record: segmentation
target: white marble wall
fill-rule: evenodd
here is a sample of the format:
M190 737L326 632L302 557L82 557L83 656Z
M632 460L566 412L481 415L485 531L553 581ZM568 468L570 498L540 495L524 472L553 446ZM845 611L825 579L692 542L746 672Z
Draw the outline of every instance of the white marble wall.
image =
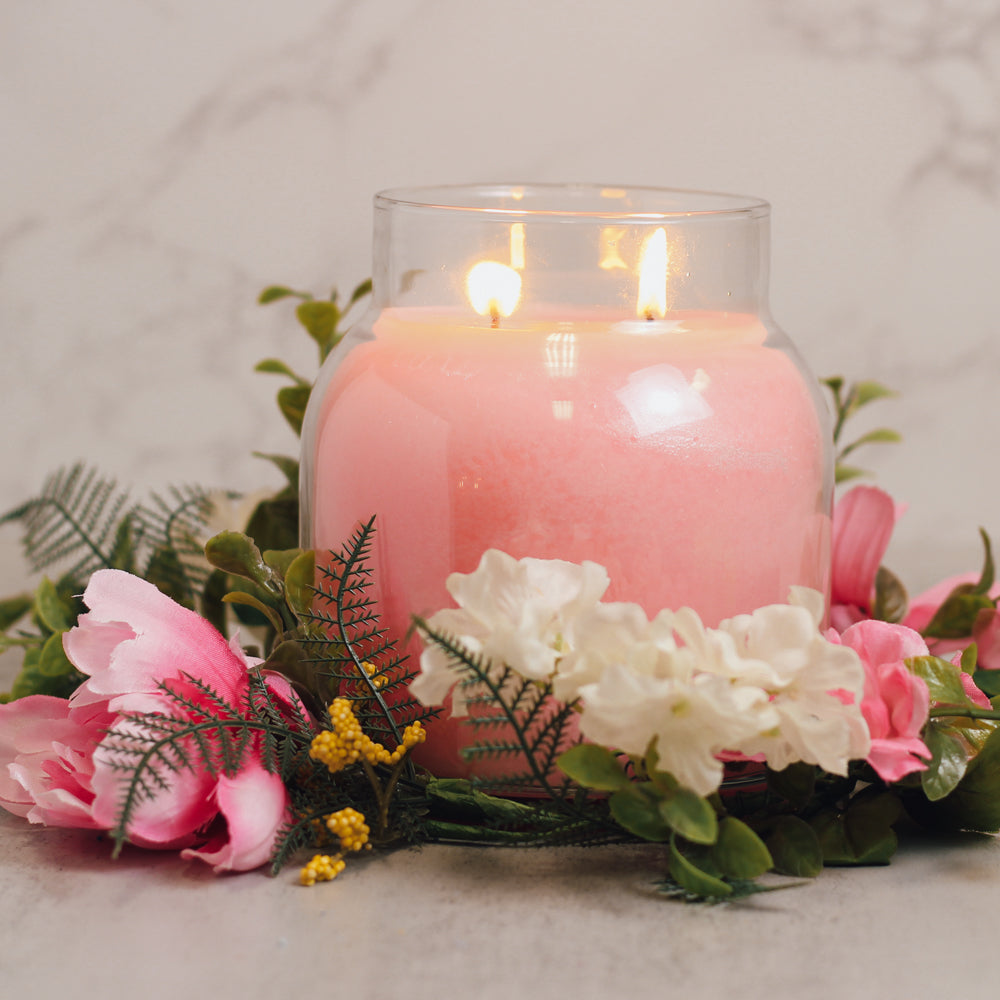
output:
M296 0L286 5L267 0L7 0L0 9L0 507L6 508L36 489L49 469L83 456L144 490L179 481L252 487L277 483L275 472L248 453L294 446L268 397L278 384L251 372L257 359L274 352L308 368L311 352L282 306L256 307L255 293L268 282L348 288L370 270L370 195L383 187L490 179L580 180L718 189L765 196L773 203L773 307L818 373L881 378L904 394L877 415L906 431L906 445L867 456L880 470L880 482L909 504L890 561L916 587L978 563L977 523L1000 535L998 264L1000 260L1000 5L990 0L575 0ZM20 574L10 530L0 532L4 591Z

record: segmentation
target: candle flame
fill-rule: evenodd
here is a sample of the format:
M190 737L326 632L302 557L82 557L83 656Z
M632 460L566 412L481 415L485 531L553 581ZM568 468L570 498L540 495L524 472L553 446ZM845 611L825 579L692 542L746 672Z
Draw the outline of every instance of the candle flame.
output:
M522 280L517 271L507 265L494 261L482 261L471 267L466 280L467 292L470 302L477 313L490 316L493 327L499 326L499 318L509 316L515 309L520 298Z
M667 246L665 229L660 227L646 240L640 255L637 307L637 314L649 320L664 317L667 307L666 295L668 262Z

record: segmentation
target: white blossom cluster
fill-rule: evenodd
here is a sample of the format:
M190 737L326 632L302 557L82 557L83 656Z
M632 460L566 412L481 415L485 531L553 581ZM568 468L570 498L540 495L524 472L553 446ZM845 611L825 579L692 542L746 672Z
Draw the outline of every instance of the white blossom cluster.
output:
M864 668L853 649L827 641L819 630L825 604L819 592L793 587L788 605L770 605L707 629L692 609L663 610L651 620L637 604L601 602L610 582L606 569L594 563L514 558L497 550L488 550L473 574L451 574L446 584L459 608L437 611L427 624L493 664L505 664L526 678L552 683L555 697L565 701L579 699L581 736L589 740L633 755L645 755L655 739L660 768L700 795L712 794L723 780L723 757L739 756L765 761L777 771L796 761L816 764L829 773L845 774L849 760L866 757L871 742L860 708L864 687ZM439 645L430 642L421 656L421 673L412 683L412 691L423 704L440 704L460 678L460 668ZM453 693L453 714L465 714L461 685Z

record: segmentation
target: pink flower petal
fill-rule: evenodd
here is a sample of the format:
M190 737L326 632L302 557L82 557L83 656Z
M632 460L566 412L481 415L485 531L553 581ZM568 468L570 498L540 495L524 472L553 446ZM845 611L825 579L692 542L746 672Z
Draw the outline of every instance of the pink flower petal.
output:
M86 724L70 717L67 700L48 696L34 695L0 706L0 803L6 810L35 822L50 825L95 828L101 825L93 819L91 805L94 797L90 787L91 769L90 758L110 717L99 714Z
M927 655L928 649L926 642L917 632L906 626L877 621L866 621L855 624L845 631L841 642L854 648L865 664L879 664L897 662L913 656Z
M1000 613L995 609L983 609L977 616L973 630L973 639L977 644L977 655L979 668L993 670L1000 669Z
M254 762L232 777L220 776L216 792L217 805L226 825L226 832L213 838L199 849L187 849L181 852L184 858L196 858L212 865L215 872L249 870L264 864L270 857L278 831L286 819L288 804L287 793L280 777L266 771L261 764Z
M870 610L873 597L876 574L889 543L897 516L896 505L889 495L876 487L858 486L851 490L836 504L833 520L832 563L832 604L853 606L865 610Z
M63 639L68 658L90 678L72 695L75 708L106 701L113 710L131 710L128 695L155 692L160 682L187 673L207 683L223 697L234 699L250 665L237 646L235 650L207 620L177 604L146 581L119 570L102 570L93 574L83 597L90 610Z
M920 756L929 760L932 755L923 742L917 738L905 739L896 737L891 739L872 739L872 747L867 760L879 776L886 782L896 782L908 774L926 770L928 765Z
M195 771L178 765L177 771L160 770L166 784L166 789L158 789L153 797L141 802L135 810L128 828L129 840L144 846L170 847L190 843L193 835L208 824L218 812L213 796L215 777L200 765L193 747L187 747L195 763ZM126 777L111 765L120 757L115 753L116 737L107 735L95 752L92 785L95 795L93 814L96 821L107 829L116 825L126 789ZM137 724L118 721L116 730L134 730L142 735L148 732Z

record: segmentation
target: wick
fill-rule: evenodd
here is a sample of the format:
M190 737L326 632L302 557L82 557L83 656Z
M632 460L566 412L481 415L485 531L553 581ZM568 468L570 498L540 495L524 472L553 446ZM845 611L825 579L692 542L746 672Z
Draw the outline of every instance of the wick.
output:
M499 324L500 317L499 310L495 302L490 302L491 329L499 329L500 322Z
M653 311L650 307L645 310L645 318L647 322L652 322L655 318Z

